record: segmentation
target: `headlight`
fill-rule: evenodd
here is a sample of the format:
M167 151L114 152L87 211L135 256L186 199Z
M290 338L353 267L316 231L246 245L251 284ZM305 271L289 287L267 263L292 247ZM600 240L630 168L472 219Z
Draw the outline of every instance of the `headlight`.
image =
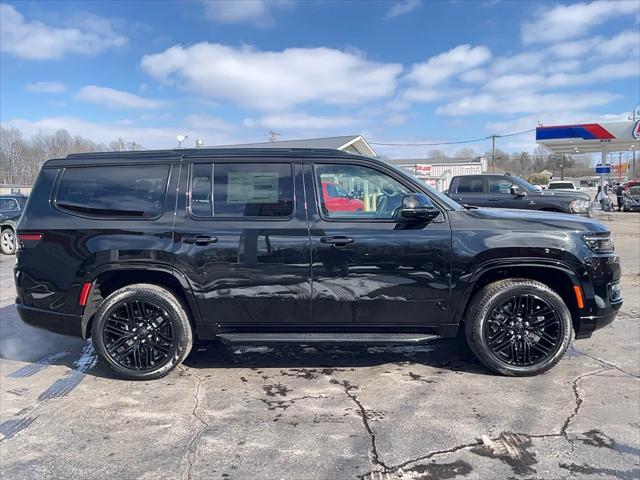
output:
M583 237L585 242L589 248L593 251L597 253L612 253L614 250L614 244L610 233L599 235L594 234L592 235L586 235Z
M580 200L575 200L571 202L570 206L570 210L574 213L588 213L590 208L591 202L588 200L584 200L578 199Z

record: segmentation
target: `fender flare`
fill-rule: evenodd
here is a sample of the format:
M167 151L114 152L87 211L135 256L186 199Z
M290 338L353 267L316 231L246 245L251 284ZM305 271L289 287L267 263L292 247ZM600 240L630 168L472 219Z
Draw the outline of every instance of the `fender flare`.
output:
M535 258L519 258L514 257L495 260L490 260L477 266L470 275L465 288L458 302L454 315L454 320L455 324L460 325L462 321L473 291L479 278L489 272L505 268L529 267L546 268L562 272L568 276L572 282L573 286L578 286L582 289L583 285L580 281L578 275L573 268L564 262L556 260L550 260Z
M168 274L178 281L184 293L193 316L192 320L194 324L201 323L201 317L192 287L186 275L174 266L162 263L148 262L137 262L133 263L115 264L111 263L103 264L91 270L82 281L82 284L89 282L93 286L97 278L104 273L119 272L135 270L147 272L160 272ZM89 337L88 325L97 308L90 308L88 304L82 311L82 323L81 327L82 335L85 339Z

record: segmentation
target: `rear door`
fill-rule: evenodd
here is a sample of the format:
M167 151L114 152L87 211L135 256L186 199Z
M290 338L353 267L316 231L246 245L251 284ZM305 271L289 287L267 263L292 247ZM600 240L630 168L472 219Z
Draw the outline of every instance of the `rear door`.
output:
M314 328L324 331L374 331L413 332L425 331L428 325L440 324L447 317L451 255L451 230L444 211L434 222L409 224L398 220L395 215L403 194L415 191L413 186L394 171L365 163L332 161L327 160L305 166L305 180L312 250L313 293L311 322ZM321 183L337 183L344 191L362 191L364 209L356 211L331 211Z
M182 185L175 226L175 265L189 278L195 293L201 317L215 331L289 331L307 326L309 320L311 285L309 241L302 182L301 165L288 159L204 159L196 159L184 165Z
M467 176L459 177L453 186L453 189L449 191L449 196L457 202L461 204L473 206L489 206L489 202L486 195L486 177L478 175L479 176Z

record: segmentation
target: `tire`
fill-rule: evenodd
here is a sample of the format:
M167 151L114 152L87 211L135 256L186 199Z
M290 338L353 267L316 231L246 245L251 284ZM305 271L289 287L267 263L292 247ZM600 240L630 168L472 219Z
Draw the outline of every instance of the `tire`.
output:
M465 325L465 330L467 341L472 351L483 364L494 371L507 376L529 376L539 374L552 368L564 356L572 337L572 323L570 311L560 296L547 286L537 281L525 279L508 279L489 284L481 289L472 299Z
M119 377L130 380L153 380L165 376L185 359L191 350L193 342L192 328L185 308L180 300L170 291L160 286L149 284L134 284L122 288L109 295L100 306L95 315L92 327L92 340L97 354Z
M16 250L17 243L15 233L12 228L8 227L3 229L0 233L0 250L3 254L8 255L14 255Z

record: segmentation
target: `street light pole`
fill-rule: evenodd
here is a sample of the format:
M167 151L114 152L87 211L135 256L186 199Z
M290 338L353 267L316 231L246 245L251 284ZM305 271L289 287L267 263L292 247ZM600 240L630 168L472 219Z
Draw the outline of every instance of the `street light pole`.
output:
M496 174L495 173L495 149L496 149L495 145L496 135L493 135L491 136L492 140L492 173Z

